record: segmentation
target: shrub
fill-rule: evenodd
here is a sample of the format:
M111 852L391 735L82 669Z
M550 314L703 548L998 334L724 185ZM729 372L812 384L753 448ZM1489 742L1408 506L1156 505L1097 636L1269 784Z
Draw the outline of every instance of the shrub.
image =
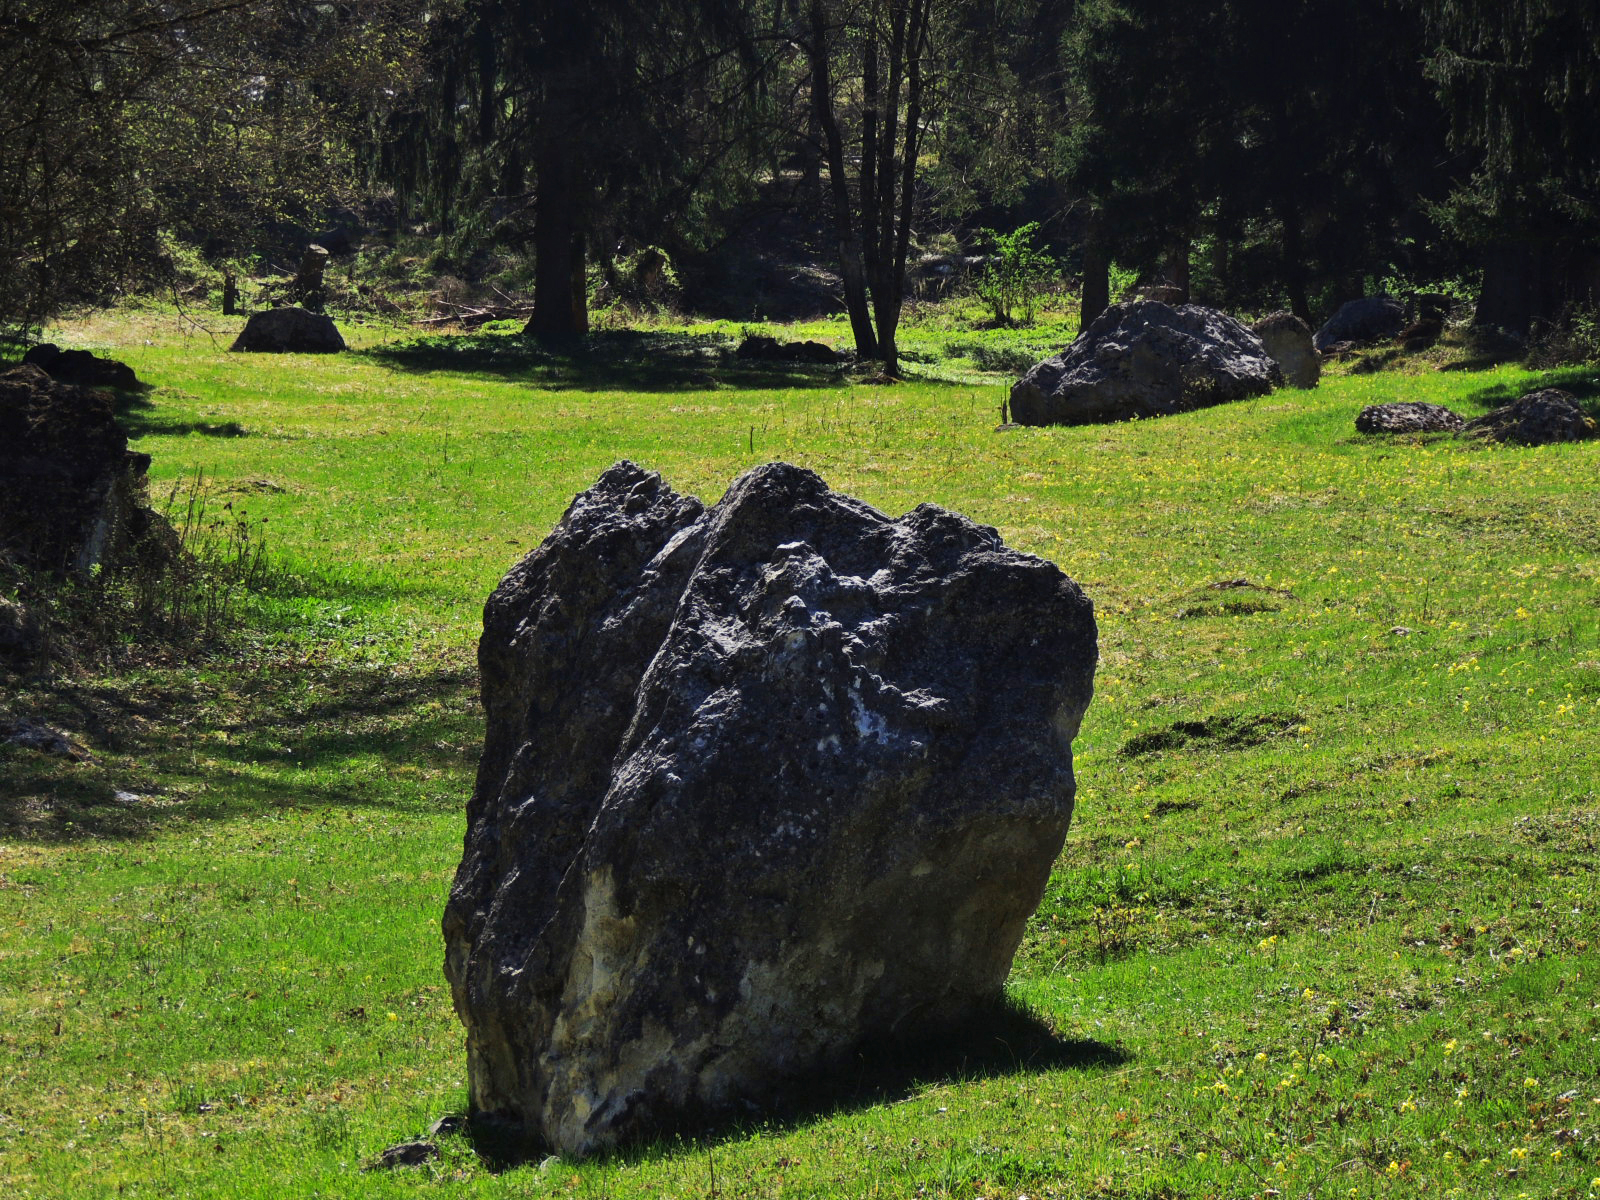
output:
M1057 270L1056 262L1033 244L1040 225L1031 222L1006 235L985 228L979 235L993 242L995 247L977 281L976 292L998 324L1012 324L1016 310L1021 309L1023 323L1032 323L1039 301Z

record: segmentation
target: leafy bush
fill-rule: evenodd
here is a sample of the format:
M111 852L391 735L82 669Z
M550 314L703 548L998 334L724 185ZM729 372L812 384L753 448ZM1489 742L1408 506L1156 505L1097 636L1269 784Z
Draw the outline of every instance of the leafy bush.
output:
M1039 299L1057 272L1057 263L1033 244L1039 229L1038 222L1029 222L1007 235L991 229L980 230L980 236L995 243L995 250L986 263L976 285L977 294L990 311L997 324L1012 324L1016 310L1021 309L1023 324L1034 321Z

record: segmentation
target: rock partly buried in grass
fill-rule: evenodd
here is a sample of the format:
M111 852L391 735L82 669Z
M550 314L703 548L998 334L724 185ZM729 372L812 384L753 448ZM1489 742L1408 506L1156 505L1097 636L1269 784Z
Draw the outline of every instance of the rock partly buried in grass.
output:
M1091 695L1097 639L1090 601L1054 564L1006 548L993 530L929 504L894 520L786 463L747 472L711 510L630 463L618 463L579 496L543 544L507 574L488 602L480 651L487 732L463 855L444 919L447 976L468 1035L469 1096L475 1113L508 1123L534 1144L573 1155L683 1127L744 1102L762 1103L792 1078L838 1062L869 1039L946 1030L997 995L1070 823L1074 794L1071 743Z
M1462 430L1465 421L1458 414L1443 406L1420 402L1394 402L1365 407L1355 418L1355 427L1358 432L1369 434L1414 434L1435 432L1454 433Z
M815 341L783 342L775 338L762 335L746 337L735 352L736 357L746 360L827 364L839 363L839 356L833 348L823 343Z
M332 353L346 350L346 344L333 321L327 316L295 307L285 307L255 313L251 316L231 347L232 351L269 352Z
M1284 382L1283 373L1256 336L1236 320L1213 309L1190 304L1175 309L1157 301L1137 301L1111 306L1061 354L1034 365L1012 388L1009 402L1012 421L1026 425L1099 423L1167 415L1267 393Z
M1526 394L1511 403L1465 424L1467 435L1494 441L1531 445L1584 440L1596 435L1596 422L1585 414L1573 395L1561 389L1548 388Z
M1295 388L1307 389L1316 387L1320 380L1322 356L1314 346L1310 327L1291 312L1285 310L1272 313L1251 324L1250 329L1261 341L1269 356L1278 363L1288 385Z

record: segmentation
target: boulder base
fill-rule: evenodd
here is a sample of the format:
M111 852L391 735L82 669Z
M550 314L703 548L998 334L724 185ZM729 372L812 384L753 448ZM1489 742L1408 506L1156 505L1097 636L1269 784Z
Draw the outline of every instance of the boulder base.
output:
M1156 301L1135 301L1111 306L1063 352L1032 367L1012 389L1010 399L1011 420L1024 425L1098 423L1166 415L1267 393L1283 383L1283 374L1256 336L1233 318L1196 304L1174 308Z
M1573 395L1561 389L1549 388L1525 394L1511 404L1494 410L1465 424L1467 435L1494 441L1533 445L1584 440L1596 435L1596 422L1585 414Z
M1270 314L1255 322L1250 329L1261 341L1268 354L1281 368L1288 386L1302 389L1315 388L1320 381L1321 355L1314 346L1310 327L1291 312L1285 310Z
M330 317L295 307L285 307L256 313L251 316L231 347L232 351L271 352L332 353L346 350L346 344Z
M576 500L543 544L508 573L487 603L480 653L487 733L460 866L444 917L447 977L467 1032L470 1104L551 1151L579 1155L772 1096L790 1078L837 1062L868 1039L941 1031L997 996L1069 825L1075 795L1070 746L1091 694L1097 642L1090 601L1054 564L1007 549L993 530L928 504L896 520L830 490L816 475L780 462L747 472L711 510L629 462L617 464Z
M1464 426L1463 418L1446 407L1420 402L1395 402L1365 407L1356 417L1355 426L1358 432L1373 434L1399 434L1438 432L1458 433Z

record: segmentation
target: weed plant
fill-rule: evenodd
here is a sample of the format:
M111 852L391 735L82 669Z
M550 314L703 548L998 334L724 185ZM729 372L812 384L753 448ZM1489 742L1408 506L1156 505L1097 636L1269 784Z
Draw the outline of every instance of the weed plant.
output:
M1412 1197L1587 1200L1600 1194L1600 605L1600 443L1513 450L1448 439L1367 439L1351 423L1362 405L1397 398L1447 403L1470 417L1542 383L1600 395L1593 369L1333 373L1322 385L1154 422L996 431L1004 377L857 387L826 371L754 375L719 357L661 373L592 356L540 359L512 340L372 353L389 332L354 327L346 356L234 356L145 316L56 331L56 341L115 346L157 389L130 417L162 485L204 469L211 498L237 487L274 533L269 561L297 583L252 594L264 632L223 657L105 669L51 691L29 684L10 699L80 733L95 757L77 765L0 745L0 1174L17 1197L435 1196L1105 1198ZM890 513L930 499L997 527L1010 544L1057 561L1095 599L1102 643L1097 692L1076 745L1078 814L1008 985L1030 1019L887 1066L873 1048L849 1071L721 1129L593 1161L509 1160L457 1133L421 1168L363 1172L381 1150L464 1108L464 1044L440 970L439 915L458 855L481 730L472 656L484 596L602 469L627 456L710 502L747 466L786 458ZM912 331L943 369L942 345L972 331L930 322ZM665 334L688 358L708 329Z

